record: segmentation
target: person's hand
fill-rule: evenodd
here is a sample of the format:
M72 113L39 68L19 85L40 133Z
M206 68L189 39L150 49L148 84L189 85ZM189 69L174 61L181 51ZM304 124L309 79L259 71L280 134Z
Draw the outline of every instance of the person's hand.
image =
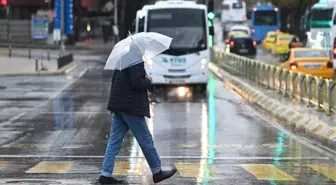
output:
M152 77L147 75L146 78L150 80L152 83Z

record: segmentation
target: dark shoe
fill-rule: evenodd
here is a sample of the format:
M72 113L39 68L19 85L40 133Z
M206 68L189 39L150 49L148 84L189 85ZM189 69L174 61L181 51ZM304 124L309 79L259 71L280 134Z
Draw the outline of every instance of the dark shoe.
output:
M126 182L119 180L118 180L112 177L110 177L100 176L99 179L98 183L99 182L101 184L122 184Z
M177 171L177 170L178 169L174 168L168 171L161 171L158 173L153 175L153 179L154 183L157 183L169 178L173 176Z

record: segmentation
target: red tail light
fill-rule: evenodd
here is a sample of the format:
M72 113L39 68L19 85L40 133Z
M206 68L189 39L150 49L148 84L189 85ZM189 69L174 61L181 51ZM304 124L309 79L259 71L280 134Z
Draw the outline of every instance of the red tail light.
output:
M243 20L247 20L247 16L243 16Z
M334 38L333 47L333 58L336 58L336 37Z
M255 33L255 29L250 30L253 32L251 33Z
M257 8L253 8L253 11L257 11Z
M327 61L327 68L333 68L333 64L330 60L328 63Z
M253 45L256 46L257 44L257 42L255 41L253 41Z
M276 11L280 10L278 8L274 8L274 11L278 12Z
M227 38L225 42L228 44L230 43L230 40L228 39Z
M298 68L298 64L295 62L291 63L290 64L290 69L294 70Z
M234 42L232 40L230 43L231 46L234 46Z

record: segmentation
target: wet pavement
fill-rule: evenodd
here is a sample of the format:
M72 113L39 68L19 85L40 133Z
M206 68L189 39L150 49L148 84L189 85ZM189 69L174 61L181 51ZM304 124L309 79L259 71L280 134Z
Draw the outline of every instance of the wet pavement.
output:
M160 184L187 184L268 185L330 185L336 183L336 170L335 155L328 153L318 146L314 146L301 139L277 128L273 122L264 120L247 105L237 94L216 78L212 77L209 80L208 95L195 94L190 100L176 99L173 91L169 97L159 103L151 103L152 118L147 120L158 150L162 158L164 167L175 165L178 169L178 175ZM30 86L33 78L17 79L0 78L3 86L0 90L0 133L0 184L95 184L99 173L108 137L111 115L106 109L110 86L110 74L102 72L103 62L92 62L87 73L82 76L74 74L73 77L47 77L39 82L35 79L35 85ZM128 133L124 140L116 165L115 176L126 180L131 184L153 184L150 172L142 153L135 139ZM27 96L33 92L34 97Z

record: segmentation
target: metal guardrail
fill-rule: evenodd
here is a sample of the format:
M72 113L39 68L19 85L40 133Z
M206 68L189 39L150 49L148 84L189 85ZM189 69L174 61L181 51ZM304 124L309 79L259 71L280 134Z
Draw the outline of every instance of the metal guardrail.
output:
M255 60L229 53L214 49L213 56L214 61L218 66L226 69L234 75L240 76L255 82L269 89L277 91L287 97L297 101L306 102L311 107L317 106L317 111L323 112L327 110L329 117L336 111L336 81L316 77L311 75L294 72L280 67L259 62Z

